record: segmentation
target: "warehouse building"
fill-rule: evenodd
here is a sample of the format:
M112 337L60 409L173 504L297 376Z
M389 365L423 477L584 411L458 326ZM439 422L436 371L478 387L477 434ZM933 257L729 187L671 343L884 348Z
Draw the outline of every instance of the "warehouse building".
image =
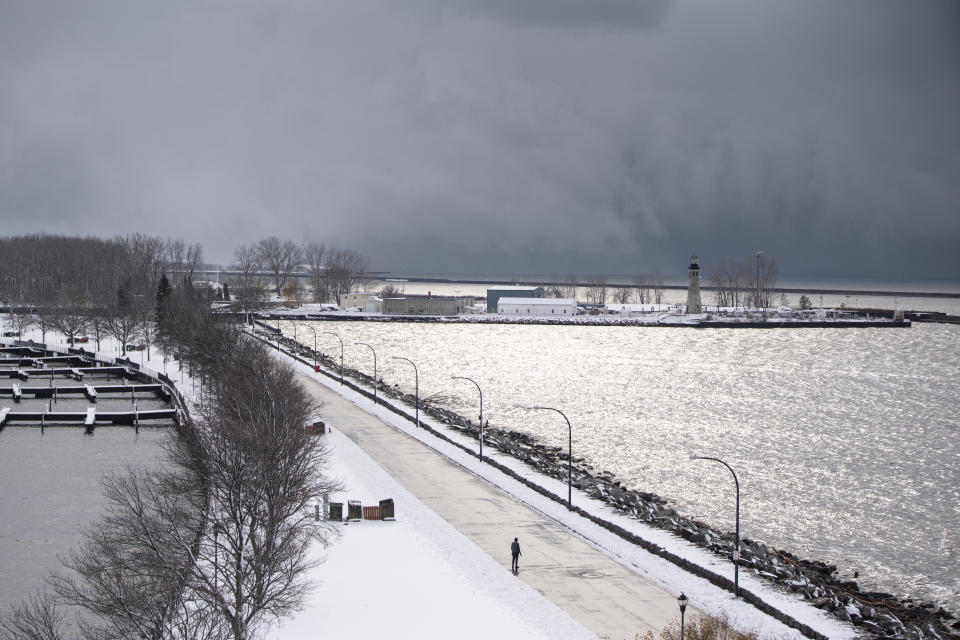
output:
M409 294L403 297L391 298L385 298L382 303L383 313L387 315L456 315L460 314L473 305L475 301L473 296L433 296L429 294Z
M499 286L487 289L487 312L490 313L498 312L498 301L502 298L543 298L545 294L544 287L522 286Z
M511 298L502 299L498 302L497 313L505 315L553 316L570 316L577 315L578 311L576 301L571 298Z

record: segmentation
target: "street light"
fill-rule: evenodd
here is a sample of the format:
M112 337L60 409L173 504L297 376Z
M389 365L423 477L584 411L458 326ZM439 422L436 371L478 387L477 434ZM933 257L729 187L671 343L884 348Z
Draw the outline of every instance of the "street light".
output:
M756 301L758 309L759 309L761 305L760 300L760 288L759 279L760 257L762 256L763 252L759 250L755 251L756 265Z
M416 366L414 362L408 358L397 356L390 356L394 359L402 360L410 363L413 367L415 372L415 376L416 420L416 425L419 429L420 426L419 417L419 396L418 375L418 371Z
M564 413L558 409L550 407L540 406L526 407L530 410L549 410L557 412L564 418L567 423L568 427L569 442L568 447L568 509L572 511L572 428L568 419Z
M739 482L736 474L732 468L725 462L717 458L693 455L691 455L690 460L705 460L714 461L724 465L732 474L735 482L736 494L736 518L735 541L735 548L733 554L733 561L735 569L735 598L739 597L738 575L740 552L740 513L739 504L740 500L739 489Z
M314 338L313 355L314 363L313 367L315 372L319 371L318 367L317 356L317 333L315 327L311 326L310 329L312 333Z
M678 598L678 602L681 613L681 629L680 640L684 640L684 615L688 600L684 593L681 593Z
M465 376L451 376L451 379L461 379L470 381L476 386L479 393L480 401L480 411L479 418L480 428L479 451L479 458L480 462L484 461L482 453L483 449L483 438L484 434L483 415L483 398L482 391L479 384L474 380Z
M354 345L361 345L370 348L373 353L374 363L374 375L373 379L374 399L375 404L379 403L378 402L377 397L377 364L376 353L373 347L366 343L359 342L355 342Z
M331 332L322 332L323 334L336 336L340 342L341 348L340 378L341 384L342 386L344 382L343 374L344 376L344 346L342 338L338 334Z

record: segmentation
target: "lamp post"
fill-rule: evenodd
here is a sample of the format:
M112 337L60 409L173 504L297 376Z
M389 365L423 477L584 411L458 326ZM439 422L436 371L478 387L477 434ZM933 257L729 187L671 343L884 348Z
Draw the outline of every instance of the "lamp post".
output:
M740 554L740 513L739 504L740 500L739 489L739 482L736 474L732 468L725 462L717 458L693 455L691 455L690 460L705 460L714 461L724 465L730 471L734 478L736 493L736 517L735 540L735 548L733 554L733 561L735 569L735 591L734 589L735 598L739 597L738 575Z
M416 425L419 429L420 426L419 417L419 396L418 373L417 367L413 361L407 358L398 356L393 356L391 358L405 361L409 363L413 366L415 373L415 377L416 419Z
M340 342L341 347L341 351L340 376L341 386L344 382L343 374L344 376L344 346L342 338L338 334L331 332L322 332L323 334L328 335L332 335L337 337Z
M568 448L568 510L572 510L572 428L568 419L564 413L560 410L555 408L542 406L533 406L527 408L533 410L550 410L559 413L565 420L568 426L568 433L569 437Z
M678 602L681 614L681 629L680 640L684 640L684 615L688 600L684 593L681 593L678 598Z
M317 333L315 328L311 326L310 328L314 338L313 355L314 363L313 367L315 372L319 371L318 367L317 354Z
M756 301L758 309L761 307L760 296L760 281L759 277L760 259L763 253L762 251L758 250L755 252L756 266Z
M374 364L374 376L373 381L374 397L374 401L376 405L378 403L377 394L377 364L376 353L373 347L367 343L359 342L355 342L354 345L361 345L370 348L373 354Z
M479 459L481 463L483 460L483 438L484 434L483 415L483 398L482 391L479 384L474 380L465 376L451 376L451 379L463 379L471 382L476 386L479 393L480 403L479 423L480 425L479 452Z

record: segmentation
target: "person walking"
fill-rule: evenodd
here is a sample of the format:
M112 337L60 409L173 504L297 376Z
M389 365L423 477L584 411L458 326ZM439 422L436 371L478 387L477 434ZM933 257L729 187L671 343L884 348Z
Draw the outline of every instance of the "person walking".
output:
M518 572L518 562L519 558L522 554L519 546L518 538L515 537L513 543L511 544L512 566L512 570L514 573Z

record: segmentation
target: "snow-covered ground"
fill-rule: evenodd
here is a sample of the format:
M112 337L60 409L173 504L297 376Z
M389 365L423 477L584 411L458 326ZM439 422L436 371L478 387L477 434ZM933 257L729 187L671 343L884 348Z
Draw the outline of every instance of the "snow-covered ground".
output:
M430 640L444 638L487 640L493 638L539 639L556 638L584 639L597 637L509 571L399 485L347 437L336 431L327 435L333 448L331 473L343 482L345 492L330 499L345 503L348 497L370 505L389 495L398 503L397 521L361 521L338 526L341 534L326 550L317 545L314 557L326 560L310 574L314 585L303 612L275 627L268 636L277 640L348 637Z

